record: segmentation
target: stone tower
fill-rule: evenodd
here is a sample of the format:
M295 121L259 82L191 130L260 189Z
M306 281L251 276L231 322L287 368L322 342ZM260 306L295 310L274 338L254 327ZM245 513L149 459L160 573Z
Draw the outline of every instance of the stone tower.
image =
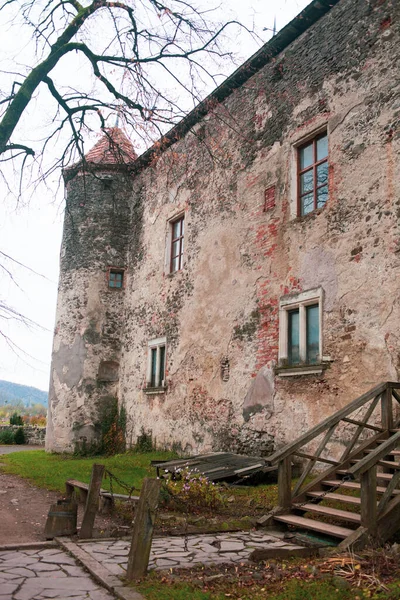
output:
M46 449L52 451L72 451L81 444L91 444L98 436L102 412L118 398L122 319L125 289L127 253L130 229L131 166L136 157L133 147L119 127L105 130L104 135L81 162L65 170L63 174L66 188L66 205L60 267L60 275L50 385Z

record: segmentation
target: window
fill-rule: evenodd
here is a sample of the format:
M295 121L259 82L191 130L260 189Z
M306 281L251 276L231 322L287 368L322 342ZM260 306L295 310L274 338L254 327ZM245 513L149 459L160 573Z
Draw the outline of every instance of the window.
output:
M281 298L280 304L280 320L279 327L280 331L279 350L280 366L285 367L309 367L315 365L320 365L322 358L322 289L320 288Z
M114 269L110 268L108 272L108 284L109 288L115 288L119 289L123 288L124 278L124 270L120 269Z
M177 219L171 222L171 247L170 268L170 272L173 273L182 269L184 246L184 216L182 216Z
M297 168L298 174L298 214L302 216L306 215L315 210L324 206L328 199L328 137L326 131L313 139L302 145L297 148L297 152L298 164Z
M166 338L159 338L154 340L149 341L148 346L147 380L147 388L165 388L165 373L166 351Z

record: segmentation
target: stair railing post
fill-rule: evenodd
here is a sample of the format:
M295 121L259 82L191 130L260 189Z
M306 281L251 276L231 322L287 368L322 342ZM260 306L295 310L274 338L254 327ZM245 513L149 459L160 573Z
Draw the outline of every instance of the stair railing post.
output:
M279 507L284 508L290 508L292 501L292 492L291 487L292 473L291 456L288 456L280 461L278 464L278 503Z
M361 500L361 526L367 528L369 534L373 537L376 535L377 529L377 468L375 464L369 469L360 475L361 488L360 492Z
M382 392L381 399L381 413L382 429L389 430L393 428L393 419L392 396L392 390L388 383L386 389Z

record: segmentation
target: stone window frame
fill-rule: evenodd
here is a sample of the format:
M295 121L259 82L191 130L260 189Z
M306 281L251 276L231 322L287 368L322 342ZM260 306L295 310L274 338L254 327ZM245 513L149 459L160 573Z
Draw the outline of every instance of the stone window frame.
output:
M277 371L278 375L282 377L316 374L317 375L322 373L325 367L323 363L323 303L324 293L322 287L318 287L305 291L286 295L282 297L279 302L279 361ZM311 306L317 304L319 307L319 358L317 363L313 364L307 364L306 359L306 307ZM299 308L299 340L301 363L300 365L292 365L288 364L289 339L288 341L289 325L288 312Z
M167 274L171 276L182 271L184 264L184 246L186 223L186 215L184 211L182 211L167 221L168 225L166 244L166 260L165 269ZM173 269L173 243L180 240L179 249L179 254L174 257L179 256L179 268L174 270ZM175 224L181 220L183 224L183 234L177 238L173 238L173 229Z
M119 291L125 289L126 281L126 270L125 268L117 267L108 267L107 272L107 286L109 290L115 290ZM114 286L110 285L111 279L111 275L114 274L120 274L122 275L121 282L121 286Z
M290 213L292 218L304 219L311 215L315 215L315 213L322 210L329 201L329 172L328 175L328 200L323 207L316 209L305 215L301 215L299 209L299 192L300 190L298 169L299 165L299 149L300 149L314 139L326 134L328 138L328 170L331 158L330 137L329 120L325 116L318 119L318 123L309 124L301 129L301 131L294 132L291 137L290 146L290 167L289 171L290 189Z
M146 386L144 390L147 394L164 393L167 387L166 382L166 367L167 345L167 337L160 337L148 341L147 348L147 359L146 382ZM154 353L156 353L156 369L155 367L156 374L154 383L152 380L152 364ZM163 357L162 356L162 348L164 348ZM161 365L161 360L163 360L163 365ZM163 373L163 377L161 380L160 378Z

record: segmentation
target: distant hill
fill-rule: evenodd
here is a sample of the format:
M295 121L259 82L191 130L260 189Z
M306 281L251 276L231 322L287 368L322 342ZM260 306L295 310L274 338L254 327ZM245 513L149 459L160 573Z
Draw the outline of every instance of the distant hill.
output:
M0 380L0 406L6 404L12 404L19 400L23 401L24 405L28 406L39 403L47 407L48 401L48 396L47 392L38 389L34 387L27 386L14 383L3 380Z

